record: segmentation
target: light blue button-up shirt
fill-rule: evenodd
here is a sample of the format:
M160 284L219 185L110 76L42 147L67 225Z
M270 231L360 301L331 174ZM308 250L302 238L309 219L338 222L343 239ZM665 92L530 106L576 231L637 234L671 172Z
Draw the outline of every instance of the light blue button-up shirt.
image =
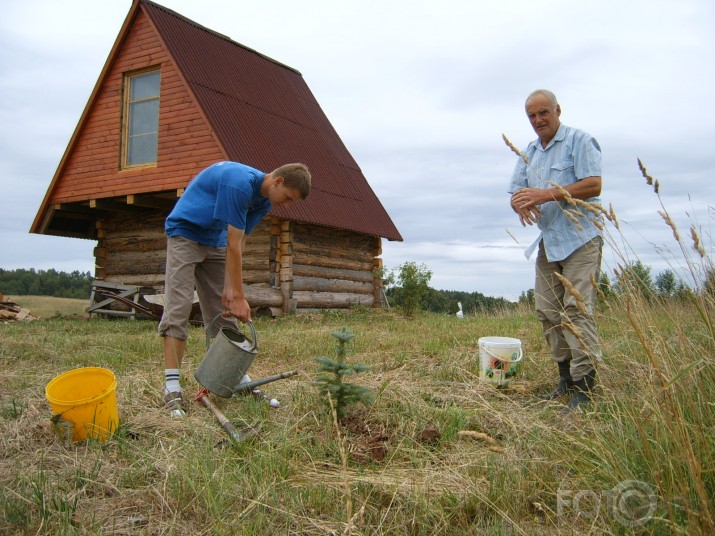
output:
M552 183L567 186L587 177L601 176L601 153L599 143L586 132L561 124L554 137L544 149L539 139L531 142L524 153L528 160L528 164L519 157L510 182L508 191L511 195L520 189L528 187L546 189L555 187ZM571 205L564 201L551 201L540 206L541 214L537 222L541 233L535 242L527 249L526 256L529 257L539 242L543 238L547 259L551 262L560 262L593 238L600 235L601 231L591 222L597 217L583 208ZM566 209L578 219L578 225L565 214ZM584 201L600 203L599 197L593 197Z

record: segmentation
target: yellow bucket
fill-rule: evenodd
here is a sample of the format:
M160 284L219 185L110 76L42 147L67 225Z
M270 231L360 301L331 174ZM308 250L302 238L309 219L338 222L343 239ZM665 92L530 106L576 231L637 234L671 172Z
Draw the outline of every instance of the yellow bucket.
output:
M96 367L87 367L68 371L58 376L46 385L46 397L59 424L64 424L71 428L73 441L81 441L90 438L105 441L116 429L119 423L116 394L117 381L113 372L107 369Z

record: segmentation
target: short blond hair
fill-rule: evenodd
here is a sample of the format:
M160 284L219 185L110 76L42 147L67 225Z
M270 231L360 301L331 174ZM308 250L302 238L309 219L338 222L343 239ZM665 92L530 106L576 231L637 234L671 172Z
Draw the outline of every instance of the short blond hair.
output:
M310 193L311 185L311 174L307 166L301 163L289 163L281 166L273 171L271 175L275 178L280 177L284 179L283 183L285 187L298 190L302 199L306 199Z

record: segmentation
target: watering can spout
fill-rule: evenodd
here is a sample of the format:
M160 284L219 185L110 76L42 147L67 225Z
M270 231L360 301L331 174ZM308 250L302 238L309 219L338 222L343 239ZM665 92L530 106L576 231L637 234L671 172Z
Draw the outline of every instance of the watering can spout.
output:
M298 374L298 371L290 371L251 381L240 383L233 387L233 391L236 395L247 391L251 391L256 388L269 383L294 376Z

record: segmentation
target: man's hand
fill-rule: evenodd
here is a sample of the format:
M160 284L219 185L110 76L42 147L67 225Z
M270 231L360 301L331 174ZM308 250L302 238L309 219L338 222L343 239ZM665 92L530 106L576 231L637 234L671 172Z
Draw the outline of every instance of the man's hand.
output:
M538 211L538 207L548 202L557 201L562 201L569 197L584 200L600 195L601 189L601 176L591 176L577 181L564 187L543 189L535 188L523 188L514 193L511 198L511 205L515 212L519 214L526 210L533 212L534 209Z
M540 211L537 207L533 207L535 208L518 210L516 211L519 217L520 222L523 226L536 224L541 215Z
M554 197L550 194L550 190L547 190L535 188L523 188L513 194L511 200L512 206L516 209L522 210L536 208L543 203L554 200Z
M540 210L535 203L539 198L536 194L541 191L537 189L522 189L512 195L510 202L512 209L516 212L519 217L520 222L523 226L536 224L541 214Z
M245 297L241 296L236 296L230 286L225 286L222 296L222 303L225 309L225 315L234 317L245 323L251 320L250 307Z
M250 321L250 308L244 294L243 284L242 261L243 253L247 237L242 230L229 225L227 233L227 242L225 276L224 289L222 295L222 303L228 315L238 318L242 322Z

